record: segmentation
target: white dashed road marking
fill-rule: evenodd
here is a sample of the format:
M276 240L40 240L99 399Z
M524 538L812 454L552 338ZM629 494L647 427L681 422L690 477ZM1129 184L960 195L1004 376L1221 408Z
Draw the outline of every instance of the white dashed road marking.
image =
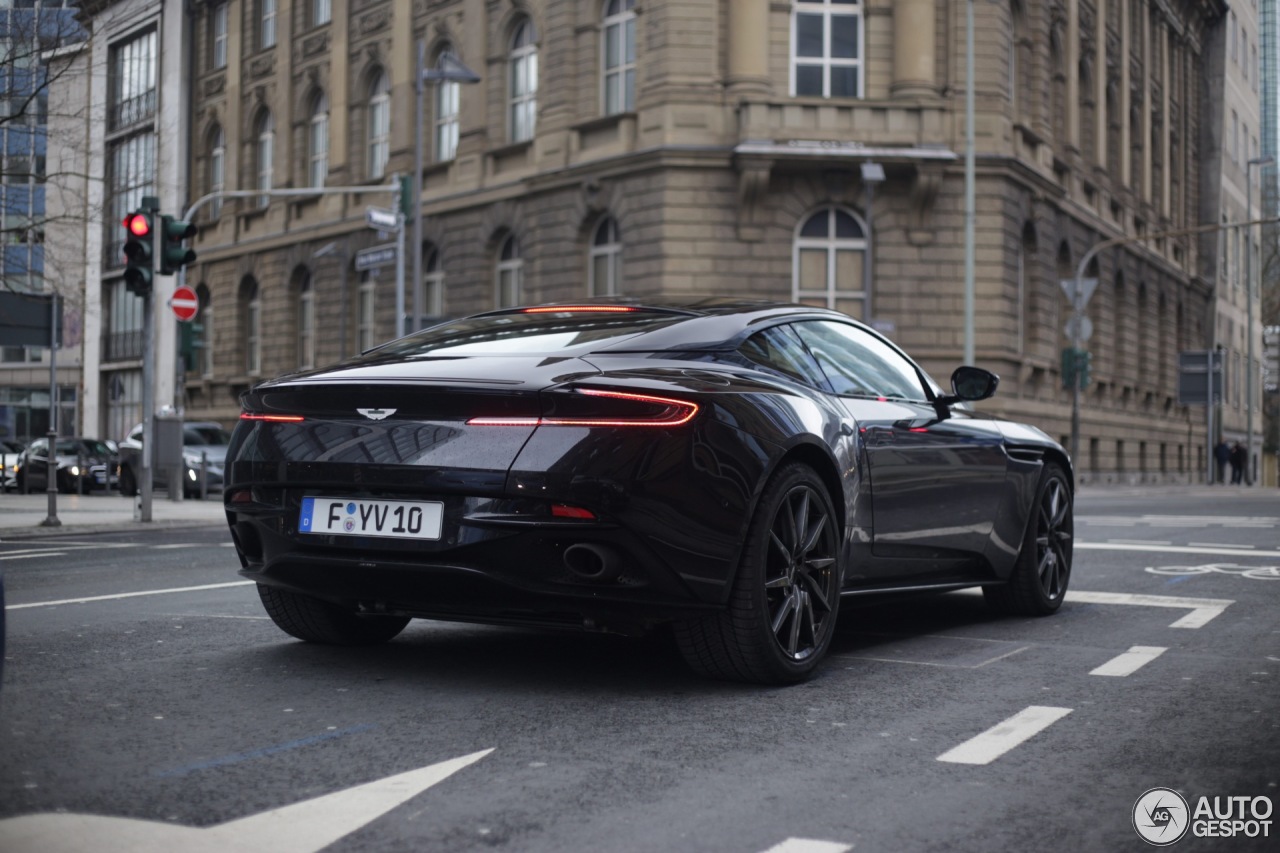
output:
M81 598L29 603L25 604L6 605L5 610L13 610L87 603L147 596L230 588L254 584L252 580L217 584L143 591Z
M1090 675L1120 677L1131 675L1146 664L1154 660L1166 651L1166 647L1142 646L1133 646L1126 652L1099 666L1090 672Z
M988 764L1045 729L1070 713L1073 709L1045 706L1030 706L979 735L938 756L937 760L942 762L979 765Z
M1086 542L1077 540L1073 544L1073 548L1078 550L1129 551L1184 554L1201 554L1235 556L1253 556L1280 557L1280 551L1269 551L1221 546L1211 547L1140 544Z
M852 849L853 845L829 841L795 838L789 838L783 842L770 848L762 853L843 853Z

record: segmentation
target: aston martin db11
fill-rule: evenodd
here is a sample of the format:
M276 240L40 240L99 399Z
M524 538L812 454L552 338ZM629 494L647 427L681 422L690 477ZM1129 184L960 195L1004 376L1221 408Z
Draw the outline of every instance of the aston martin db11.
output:
M246 391L227 457L225 508L244 576L255 581L268 615L289 635L315 643L352 644L388 642L413 618L639 633L668 624L691 668L710 677L770 683L798 682L812 673L830 645L842 597L980 586L991 607L1019 614L1052 614L1063 601L1071 570L1073 477L1064 448L1034 427L978 415L969 404L992 396L999 378L973 365L956 368L947 394L894 343L841 313L795 305L711 299L677 304L621 301L512 308L451 321L390 342L341 364L271 380Z

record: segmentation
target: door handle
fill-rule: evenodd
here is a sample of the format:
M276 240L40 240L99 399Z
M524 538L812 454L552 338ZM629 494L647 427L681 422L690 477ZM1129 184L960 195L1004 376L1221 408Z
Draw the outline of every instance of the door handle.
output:
M849 421L842 421L840 425L840 431L843 436L852 436L855 431L854 424Z

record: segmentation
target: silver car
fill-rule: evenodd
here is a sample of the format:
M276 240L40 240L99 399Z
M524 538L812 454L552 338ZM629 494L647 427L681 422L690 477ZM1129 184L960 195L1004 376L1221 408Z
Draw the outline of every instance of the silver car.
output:
M216 422L188 422L183 425L183 476L184 495L196 498L200 493L200 472L203 460L208 491L221 491L223 484L223 469L230 433ZM137 495L140 474L143 425L138 423L120 445L120 492L127 497ZM152 468L153 488L168 489L168 471L162 467Z

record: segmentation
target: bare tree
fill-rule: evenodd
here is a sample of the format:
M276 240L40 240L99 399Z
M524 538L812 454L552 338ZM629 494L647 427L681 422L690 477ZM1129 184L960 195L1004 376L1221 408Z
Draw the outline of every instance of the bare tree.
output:
M65 176L80 184L89 179L87 175L69 175L46 158L50 122L84 119L60 114L57 100L50 102L51 89L72 82L66 77L84 68L65 58L87 45L89 34L77 19L72 0L65 0L66 5L60 8L47 1L38 8L0 8L0 249L0 290L41 290L50 263L45 238L47 229L55 220L86 215L83 206L74 214L66 206L51 216L46 195ZM81 289L70 286L63 295L76 300Z

